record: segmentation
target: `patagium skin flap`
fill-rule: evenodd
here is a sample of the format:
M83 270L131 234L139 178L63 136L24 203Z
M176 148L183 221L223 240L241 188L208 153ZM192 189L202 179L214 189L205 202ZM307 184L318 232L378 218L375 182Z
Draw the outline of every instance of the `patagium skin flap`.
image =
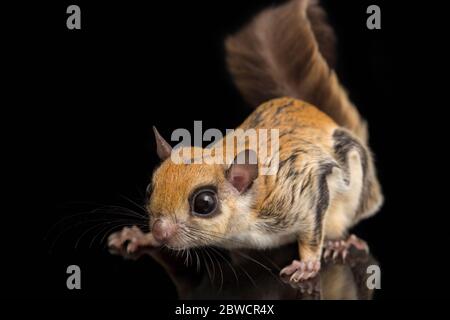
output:
M334 32L327 23L325 13L316 1L294 0L283 5L263 11L240 31L226 40L227 63L238 89L251 105L259 105L249 117L240 125L238 129L275 129L279 130L278 171L273 175L261 175L262 163L259 158L257 163L239 163L236 159L241 155L234 153L235 161L227 164L177 164L170 159L171 147L155 130L158 154L162 161L153 174L147 208L151 216L152 240L174 249L180 249L212 245L227 248L270 248L294 241L298 242L300 260L295 260L280 273L291 276L291 282L313 277L319 270L325 240L346 239L349 229L359 221L374 214L382 204L382 196L371 153L367 144L368 137L366 124L350 100L329 63L334 60ZM226 137L217 144L225 146ZM187 151L194 151L197 147L188 147ZM353 236L352 244L359 245Z

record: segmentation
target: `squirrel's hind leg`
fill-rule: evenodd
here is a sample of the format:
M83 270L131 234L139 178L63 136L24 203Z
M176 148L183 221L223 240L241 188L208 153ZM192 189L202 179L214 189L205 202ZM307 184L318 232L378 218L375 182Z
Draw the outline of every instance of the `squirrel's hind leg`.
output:
M363 240L357 237L356 235L352 234L345 240L329 240L325 241L323 247L324 251L323 256L324 260L328 260L331 259L335 262L339 257L345 262L346 259L352 247L356 249L356 250L366 252L364 253L369 253L369 247L367 243Z

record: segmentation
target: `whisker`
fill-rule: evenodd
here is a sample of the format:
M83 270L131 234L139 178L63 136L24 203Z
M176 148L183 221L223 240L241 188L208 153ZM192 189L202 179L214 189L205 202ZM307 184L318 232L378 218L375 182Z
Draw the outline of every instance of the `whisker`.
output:
M85 221L81 221L69 226L64 228L57 234L55 238L51 244L49 248L50 253L51 252L56 243L60 238L62 236L67 232L82 225L86 223L92 222L96 222L100 220L102 221L106 221L106 219L90 219L92 220Z
M138 215L131 210L124 208L125 209L119 208L122 210L127 210L126 212L110 211L103 211L107 208L99 208L89 211L80 212L65 217L61 219L52 225L44 237L44 241L48 239L53 231L56 228L63 223L68 222L72 219L85 216L89 216L89 218L96 218L98 213L99 217L106 216L113 218L123 216L127 217L131 219L136 219L136 221L146 221L145 217ZM116 207L111 207L115 210L119 209Z
M106 223L110 223L111 221L110 219L104 218L98 218L96 219L92 219L81 221L62 229L55 238L51 245L50 245L49 249L50 253L53 249L58 240L65 234L69 231L70 231L79 227L84 224L89 223L93 223L97 222L102 221L102 223L98 223L94 226L99 226ZM134 224L135 222L131 220L123 218L119 219L116 219L112 221L117 223L127 221L127 224ZM93 228L89 228L88 231L92 229Z
M222 255L219 250L213 247L210 247L210 249L217 253L228 265L233 273L235 277L238 288L239 286L239 279L235 269L231 263L231 262Z
M234 251L241 256L242 256L257 264L262 267L266 270L270 272L271 274L272 272L272 270L268 267L257 260L241 252L237 251Z
M229 239L225 237L221 234L213 231L208 230L208 231L200 229L190 226L186 226L191 232L197 236L202 236L207 235L212 237L218 239L222 240L222 242L233 242L245 246L246 244L245 242L235 239Z
M238 264L237 266L244 272L251 282L256 289L257 287L256 282L254 280L244 268Z
M200 262L199 257L197 251L198 250L193 249L195 250L193 250L196 256L196 260L197 266L196 265L197 271L198 272L200 272Z
M204 264L206 268L209 279L211 284L214 286L214 283L211 276L211 272L208 264L204 256L204 253L202 249L200 252L202 256L204 263Z
M208 256L210 260L213 267L213 274L212 279L214 282L215 276L215 266L213 261L210 255L207 250L207 247L204 247L206 255Z
M102 235L103 232L104 234L100 240L99 243L100 246L102 244L106 236L110 235L112 233L111 231L118 227L117 225L113 225L112 227L109 225L107 225L107 226L99 231L93 238L90 243L89 248L91 248L96 239ZM147 224L137 223L132 224L135 225L139 227L145 227L146 225Z
M85 230L78 239L75 244L75 250L78 246L78 245L84 236L90 232L92 230L96 229L97 227L101 227L105 224L111 225L109 224L114 223L120 222L118 221L113 221L115 222L109 221L105 221L107 222L103 222L96 224L96 225ZM133 223L127 220L121 220L125 222L119 224L122 226L129 226L133 225Z
M268 267L259 261L241 252L238 251L234 252L241 256L255 263L263 268L267 271L268 271L270 275L274 277L278 282L279 278L279 277L275 275L272 271L272 269Z
M105 208L98 208L93 210L81 212L67 216L62 218L51 226L44 237L44 240L47 240L51 233L56 227L64 222L73 218L77 218L81 216L84 216L89 215L89 217L94 216L97 214L122 216L126 216L134 219L138 219L140 220L144 217L140 216L133 215L129 212L121 212L113 211L109 212L105 211L101 211L101 210L105 210Z
M223 270L220 263L219 263L216 258L216 261L219 268L221 278L220 276L220 284L218 292L221 292L223 288L224 279ZM207 252L208 247L204 247L205 251L208 255L209 257L208 250ZM214 263L213 264L214 266Z
M138 208L143 211L144 214L147 214L147 208L146 208L142 205L140 205L131 199L123 195L120 195L120 196L134 205Z

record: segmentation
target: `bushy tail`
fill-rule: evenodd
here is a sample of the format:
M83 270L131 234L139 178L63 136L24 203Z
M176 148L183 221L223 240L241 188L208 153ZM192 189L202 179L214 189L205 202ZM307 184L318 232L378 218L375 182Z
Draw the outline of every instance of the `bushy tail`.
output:
M259 14L252 22L234 35L228 37L226 41L227 61L228 66L237 86L249 104L255 107L268 100L276 97L289 96L304 100L314 105L330 116L340 125L350 130L364 141L367 141L367 131L365 122L349 99L345 90L340 84L336 75L332 68L334 64L335 35L332 28L328 25L326 14L316 0L293 0L278 7L267 9Z

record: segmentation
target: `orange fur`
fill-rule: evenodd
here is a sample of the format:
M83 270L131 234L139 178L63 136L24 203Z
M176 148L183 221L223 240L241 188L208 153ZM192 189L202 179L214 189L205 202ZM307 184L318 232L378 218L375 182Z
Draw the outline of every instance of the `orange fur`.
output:
M175 164L168 157L153 174L151 195L148 206L153 221L158 218L176 226L176 233L165 245L177 249L207 245L215 245L228 248L242 247L265 248L274 247L296 240L299 244L299 253L303 261L315 262L320 261L324 238L343 238L352 225L376 212L383 200L371 154L367 146L367 126L327 63L333 59L326 41L332 33L316 1L294 0L279 7L266 10L256 17L251 24L227 40L228 64L239 88L248 101L255 105L268 100L257 107L238 129L279 129L279 149L269 160L270 164L278 155L279 167L275 175L256 175L247 185L248 189L236 190L228 170L236 163L232 160L237 156L237 147L226 145L227 137L215 144L217 154L232 155L225 164ZM218 205L213 215L205 217L194 214L191 202L194 191L203 186L212 186L217 194ZM204 151L198 148L186 147L181 149L189 160L194 151ZM167 145L158 135L159 153L163 155ZM259 172L265 163L258 158ZM232 137L239 138L242 132L235 132ZM273 98L288 95L292 97ZM265 143L270 144L270 137Z

